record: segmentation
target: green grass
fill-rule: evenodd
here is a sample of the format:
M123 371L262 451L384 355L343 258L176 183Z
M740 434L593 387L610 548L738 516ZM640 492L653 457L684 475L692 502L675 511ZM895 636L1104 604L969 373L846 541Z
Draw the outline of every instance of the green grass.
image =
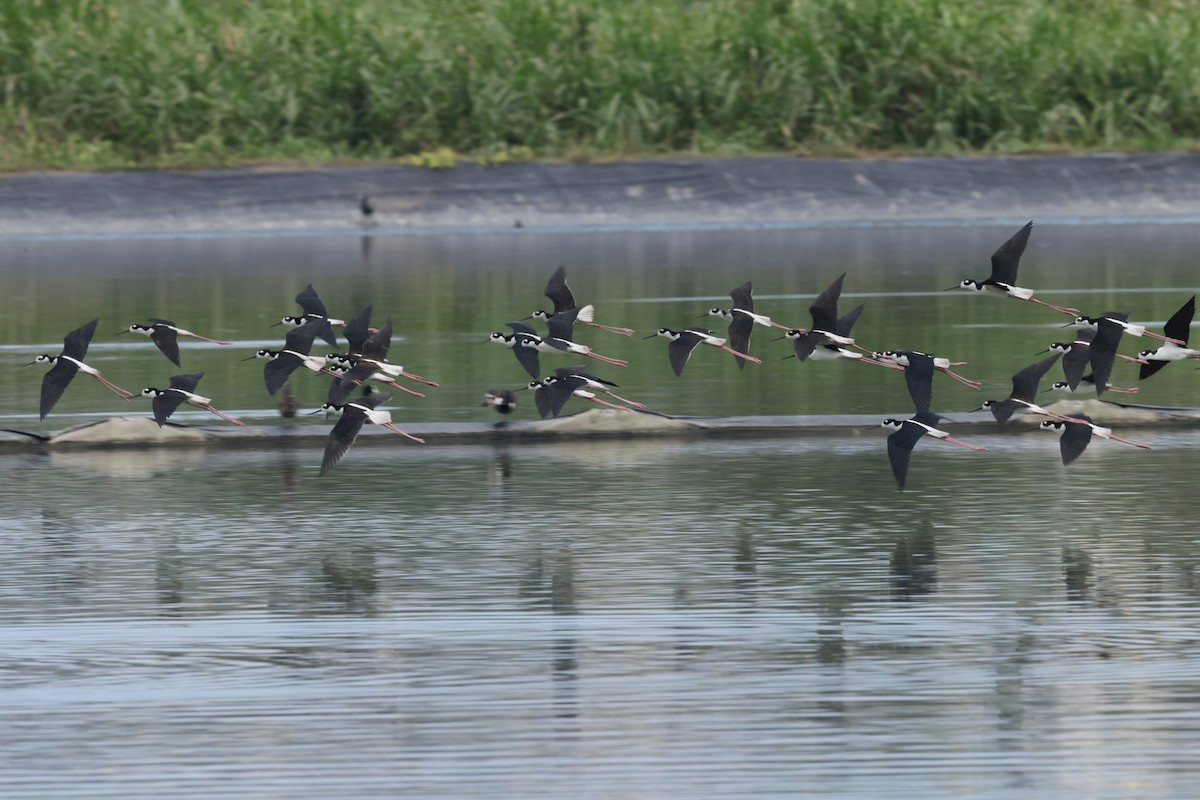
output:
M1200 140L1200 3L1195 0L740 0L607 0L359 0L26 0L0 6L0 169L212 166L260 161L347 161L416 158L418 163L445 164L438 151L495 163L532 157L581 159L669 154L802 153L995 153L1071 149L1159 149L1189 147Z

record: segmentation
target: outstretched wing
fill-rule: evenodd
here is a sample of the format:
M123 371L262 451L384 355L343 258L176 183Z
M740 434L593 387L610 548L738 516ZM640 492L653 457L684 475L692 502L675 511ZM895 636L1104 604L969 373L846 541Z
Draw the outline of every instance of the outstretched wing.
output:
M1002 283L1015 286L1020 259L1026 248L1034 222L1030 221L995 251L991 258L992 271L988 283Z
M159 426L162 427L166 421L171 415L184 401L184 396L178 392L172 392L168 391L155 396L152 402L152 409L154 417Z
M1167 337L1187 343L1189 337L1191 324L1194 316L1195 308L1195 294L1168 320L1164 328L1164 332Z
M296 296L295 301L302 309L305 315L309 315L321 317L328 317L326 309L323 303L318 296L311 283Z
M47 415L61 398L66 388L78 372L76 364L60 358L44 376L41 387L40 402L40 418L44 420Z
M934 362L932 357L926 354L909 351L905 353L910 361L909 366L905 368L905 379L911 397L918 412L929 412L932 400L932 383L934 371Z
M813 322L812 329L834 333L837 326L837 305L842 289L845 273L843 273L824 290L809 307Z
M575 308L576 303L572 293L565 280L565 266L559 266L552 275L545 286L544 295L553 302L555 314Z
M150 334L150 338L160 351L173 363L177 366L181 366L180 355L177 333L174 329L156 325Z
M729 294L733 302L733 308L741 309L753 312L754 308L752 296L752 283L748 281L731 290Z
M82 361L86 355L91 340L98 324L98 317L70 332L64 336L64 343L62 355Z

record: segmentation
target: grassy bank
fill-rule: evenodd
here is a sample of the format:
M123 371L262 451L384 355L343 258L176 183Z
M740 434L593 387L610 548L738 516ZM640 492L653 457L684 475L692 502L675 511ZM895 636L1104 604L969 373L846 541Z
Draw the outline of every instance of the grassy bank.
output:
M29 0L0 6L0 168L218 165L256 160L390 159L423 154L425 162L448 162L450 151L483 159L576 158L661 154L920 152L1008 152L1053 149L1159 149L1189 146L1200 140L1200 3L1195 0L958 0L748 0L603 2L599 0L255 0Z

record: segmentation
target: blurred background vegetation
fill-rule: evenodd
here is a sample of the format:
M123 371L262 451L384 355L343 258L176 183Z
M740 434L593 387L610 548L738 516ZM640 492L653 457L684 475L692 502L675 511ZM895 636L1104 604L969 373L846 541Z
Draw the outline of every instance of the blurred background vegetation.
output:
M464 157L488 163L534 158L591 159L634 156L775 153L830 155L1180 149L1200 142L1200 0L626 0L202 0L27 0L0 4L0 169L60 168L199 167L266 162L353 162L391 160L445 167Z

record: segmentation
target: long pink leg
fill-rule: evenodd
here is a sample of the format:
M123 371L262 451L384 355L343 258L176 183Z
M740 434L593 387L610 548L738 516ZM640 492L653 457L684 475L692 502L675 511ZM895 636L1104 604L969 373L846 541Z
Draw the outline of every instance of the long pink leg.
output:
M719 345L719 348L723 350L753 363L759 364L763 363L760 359L738 351L726 345Z
M611 358L590 351L582 354L587 356L615 366L626 367L628 363L627 361Z
M774 321L770 321L770 326L787 331L792 329L792 328Z
M630 406L640 409L645 409L645 405L639 402L626 399L611 391L605 390L605 393L624 403L628 404Z
M974 445L953 438L946 436L948 437L935 437L940 441L956 445L979 452L987 451L986 447Z
M974 390L979 390L981 387L981 382L971 380L959 375L948 369L940 368L938 370L946 374L962 384Z
M426 443L423 439L412 435L402 430L392 423L384 423L383 426L384 427L419 443Z
M1112 384L1106 384L1105 389L1113 392L1129 394L1135 394L1139 393L1139 387L1126 388L1113 386Z
M1143 364L1148 363L1147 360L1135 357L1133 357L1121 354L1117 353L1119 354L1115 354L1117 358L1136 363Z
M179 334L200 340L213 343L220 345L229 345L233 342L213 339L189 332L178 332Z
M122 389L98 374L94 374L93 377L97 379L101 384L118 396L129 402L134 395L126 390Z
M1141 335L1165 342L1169 342L1181 346L1186 346L1187 343L1183 341L1148 331L1144 331Z
M875 365L891 369L903 371L903 367L897 364L875 360L867 358L860 359L849 359L859 363Z
M436 388L440 385L437 382L429 380L415 374L405 371L397 377L404 377L424 384Z
M384 384L390 387L417 397L426 397L423 393L415 391L399 385L394 381L389 381Z
M1041 301L1031 297L1032 298L1027 298L1028 301L1051 309L1057 312L1073 317L1078 316L1079 312L1077 309L1068 308L1055 305Z
M247 424L240 420L231 417L218 410L210 405L200 406L210 412L235 425L245 427Z
M1143 449L1152 449L1149 445L1141 444L1110 434L1108 438L1120 442L1124 443Z
M591 397L585 398L591 401L607 407L622 411L629 412L633 411L630 408L610 403L592 395Z
M634 332L632 329L614 326L609 326L591 322L585 322L577 321L577 324L585 325L597 328L616 334L627 336L632 336Z

